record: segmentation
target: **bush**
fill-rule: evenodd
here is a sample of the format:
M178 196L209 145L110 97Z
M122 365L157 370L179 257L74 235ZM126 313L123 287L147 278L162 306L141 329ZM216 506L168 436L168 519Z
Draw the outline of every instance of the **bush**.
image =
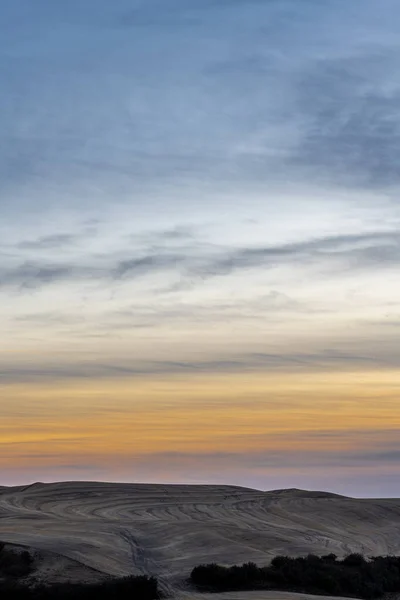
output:
M6 549L5 544L0 542L0 577L5 578L19 578L28 576L31 572L33 567L33 557L26 551L21 552L16 550Z
M343 559L343 563L345 566L354 567L360 567L366 564L366 561L363 555L358 553L354 553L347 556Z
M400 557L389 556L372 558L368 561L360 554L353 553L338 561L336 555L331 554L320 557L311 554L305 557L291 558L287 556L275 556L269 566L259 567L253 563L246 563L241 566L225 567L214 564L197 566L191 573L191 581L200 589L223 591L263 589L275 589L308 593L312 594L355 597L369 599L378 598L388 593L400 593Z

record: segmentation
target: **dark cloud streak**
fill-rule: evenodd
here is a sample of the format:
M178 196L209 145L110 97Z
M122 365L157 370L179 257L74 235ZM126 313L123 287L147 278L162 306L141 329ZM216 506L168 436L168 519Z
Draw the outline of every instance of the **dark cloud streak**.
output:
M184 277L192 277L206 278L226 275L239 270L254 268L267 268L278 265L303 266L313 263L325 270L335 266L349 270L372 269L396 267L400 264L400 235L398 231L357 234L339 235L287 244L235 249L217 249L213 252L203 253L194 245L192 251L179 251L161 250L157 253L145 254L121 260L104 257L101 263L98 259L84 264L60 264L49 262L30 261L14 266L3 265L0 269L0 289L14 288L22 290L35 289L51 284L67 282L103 281L107 283L130 280L145 275L161 272L178 272Z
M281 353L258 353L238 354L213 360L191 361L176 360L130 361L122 359L107 363L99 361L83 362L60 361L52 363L46 360L46 365L32 361L28 364L3 363L0 367L0 379L3 385L25 382L38 382L88 379L116 379L138 377L152 375L154 376L192 374L245 373L255 372L274 373L280 372L329 371L339 368L381 368L385 366L399 366L400 356L392 356L390 365L387 357L369 354L359 355L327 349L313 352Z
M74 244L79 240L81 236L76 234L55 234L53 235L46 236L33 240L28 240L20 242L16 247L23 250L49 250L58 249L70 246Z

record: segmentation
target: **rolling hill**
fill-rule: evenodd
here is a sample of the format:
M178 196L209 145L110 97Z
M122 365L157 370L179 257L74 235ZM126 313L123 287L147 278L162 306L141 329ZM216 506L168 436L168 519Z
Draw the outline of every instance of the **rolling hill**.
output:
M300 555L309 553L324 554L332 552L340 556L356 551L367 555L400 554L400 499L355 499L322 492L310 492L296 489L265 492L232 486L201 485L121 484L86 482L65 482L48 484L38 483L23 487L0 488L0 541L34 548L42 557L42 575L45 580L52 581L67 571L69 579L87 579L111 575L117 576L143 573L158 576L163 590L175 593L186 590L186 580L193 566L206 562L217 562L226 565L251 561L264 565L276 554Z

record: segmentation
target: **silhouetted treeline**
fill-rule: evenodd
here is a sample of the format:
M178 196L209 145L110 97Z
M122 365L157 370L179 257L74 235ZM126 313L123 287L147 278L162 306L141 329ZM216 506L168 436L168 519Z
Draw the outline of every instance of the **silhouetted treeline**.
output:
M311 554L305 557L293 558L285 556L276 556L269 566L260 567L250 562L239 566L225 567L215 564L200 565L194 568L190 576L191 582L204 591L266 590L271 589L325 595L355 597L369 599L378 598L388 593L400 593L400 557L390 556L371 557L367 561L361 554L351 554L340 561L333 553L320 557Z
M157 581L154 577L138 576L118 579L111 579L102 583L94 584L70 584L68 583L49 586L26 586L18 584L16 581L4 581L0 583L0 599L3 600L156 600L160 598Z

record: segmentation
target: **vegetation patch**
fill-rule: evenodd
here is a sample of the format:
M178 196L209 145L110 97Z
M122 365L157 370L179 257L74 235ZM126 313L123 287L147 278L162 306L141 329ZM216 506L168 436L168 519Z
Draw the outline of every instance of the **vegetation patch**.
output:
M22 578L28 576L32 572L34 559L28 551L22 551L6 548L4 543L0 542L0 579L9 578Z
M367 559L360 554L351 554L339 561L333 553L321 557L311 554L305 557L294 558L286 556L276 556L268 566L260 567L250 562L239 566L225 567L214 563L197 566L191 571L190 580L199 590L215 592L244 590L272 590L291 591L322 595L340 596L370 599L381 597L386 594L400 592L400 557L392 556L378 556Z
M111 579L101 583L95 584L77 584L67 583L49 586L30 586L22 585L14 581L5 581L0 584L0 599L3 600L158 600L160 596L156 579L152 577L142 576L133 576L119 579Z
M153 577L141 576L133 576L122 578L110 579L100 583L92 584L66 583L48 586L33 584L34 578L34 559L28 551L23 551L7 548L4 543L0 543L0 600L142 600L160 600L157 580ZM27 584L24 580L30 575L31 583Z

